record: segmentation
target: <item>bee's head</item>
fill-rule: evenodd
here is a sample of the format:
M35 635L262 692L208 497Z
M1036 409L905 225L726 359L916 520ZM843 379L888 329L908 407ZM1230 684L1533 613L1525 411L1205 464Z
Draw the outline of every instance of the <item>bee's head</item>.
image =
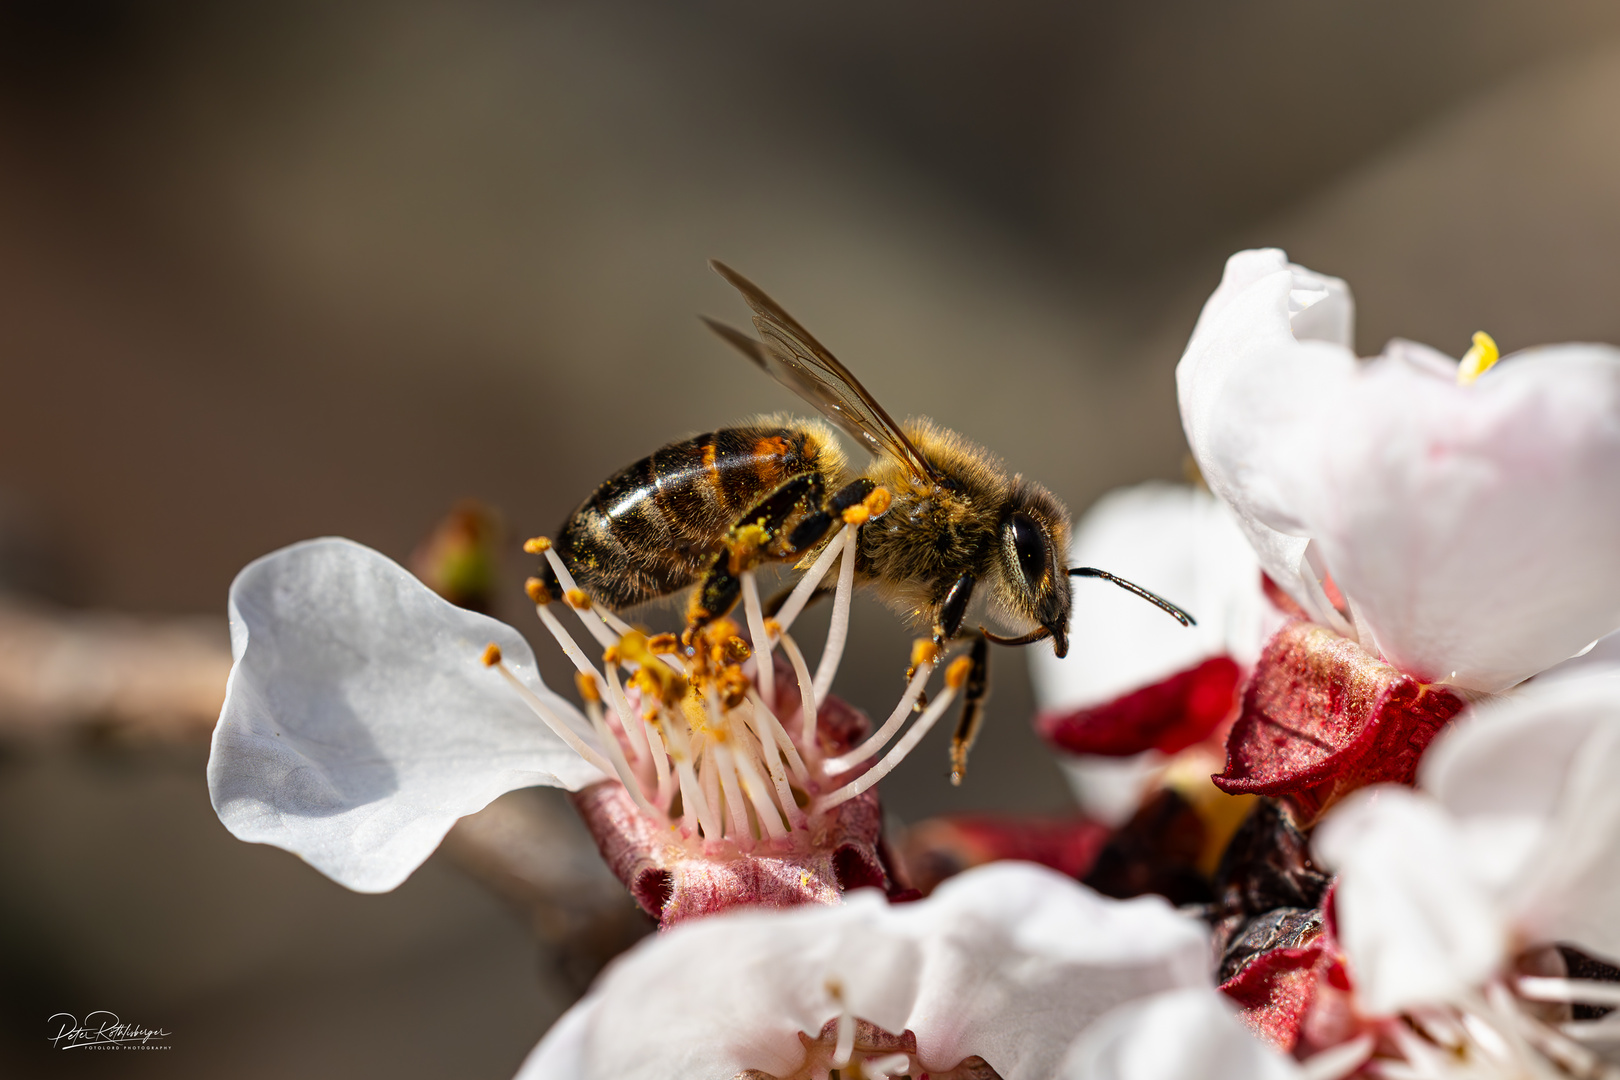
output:
M997 549L995 594L1003 607L1020 621L1035 624L1035 633L1052 638L1057 657L1066 656L1071 604L1071 590L1066 561L1069 541L1069 518L1066 508L1042 487L1015 477L1013 494L1001 519Z

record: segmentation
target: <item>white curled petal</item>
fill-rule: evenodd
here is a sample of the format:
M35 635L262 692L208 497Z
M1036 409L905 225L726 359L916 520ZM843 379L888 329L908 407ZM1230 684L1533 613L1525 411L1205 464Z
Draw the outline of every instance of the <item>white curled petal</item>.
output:
M1338 930L1361 1008L1372 1015L1392 1015L1414 1005L1461 1002L1505 963L1510 945L1510 928L1487 883L1480 879L1470 859L1468 841L1438 802L1404 788L1380 786L1358 792L1332 811L1313 836L1313 847L1321 864L1338 872L1335 900Z
M1332 405L1356 367L1348 342L1352 306L1345 283L1288 265L1282 252L1271 249L1233 255L1221 286L1209 300L1177 369L1178 397L1188 443L1210 489L1231 507L1267 574L1317 620L1331 626L1336 617L1321 596L1305 554L1312 535L1297 510L1297 478L1311 475Z
M1208 658L1226 654L1246 666L1256 659L1271 624L1270 607L1261 588L1259 562L1226 506L1205 491L1185 485L1150 483L1110 493L1097 502L1079 523L1070 554L1070 566L1093 566L1125 578L1187 609L1198 622L1186 628L1157 608L1110 583L1096 579L1075 578L1069 653L1061 660L1049 650L1029 650L1037 698L1044 710L1080 708L1107 702L1191 668Z
M1458 386L1398 359L1375 359L1342 387L1334 403L1331 438L1278 484L1342 589L1372 632L1377 648L1393 665L1421 677L1494 693L1557 663L1620 626L1620 502L1620 351L1601 345L1550 346L1508 357L1470 386Z
M1124 1005L1106 1014L1084 1032L1065 1057L1057 1075L1063 1080L1300 1080L1305 1075L1294 1062L1258 1040L1236 1020L1230 1003L1220 994L1208 988L1191 988L1158 994Z
M265 556L243 569L231 587L229 612L235 661L208 763L209 796L221 820L237 838L286 848L352 890L375 892L394 888L430 855L457 818L475 812L508 790L541 784L575 789L603 778L530 712L514 690L480 660L486 644L495 642L524 683L594 743L583 716L541 684L529 648L517 631L490 618L452 606L383 555L350 541L331 538L300 543Z
M1507 699L1482 706L1429 749L1420 780L1475 836L1474 847L1501 860L1495 867L1503 902L1522 940L1534 943L1571 942L1604 957L1620 958L1620 801L1620 669L1579 669L1559 678L1542 676Z
M1147 994L1185 986L1208 986L1208 931L1155 896L1119 902L1099 895L1056 872L1029 864L1000 862L949 880L919 910L924 964L917 1003L908 1025L917 1036L919 1057L926 1068L945 1069L974 1053L984 1058L1005 1080L1032 1080L1049 1077L1068 1046L1086 1024L1113 1007Z

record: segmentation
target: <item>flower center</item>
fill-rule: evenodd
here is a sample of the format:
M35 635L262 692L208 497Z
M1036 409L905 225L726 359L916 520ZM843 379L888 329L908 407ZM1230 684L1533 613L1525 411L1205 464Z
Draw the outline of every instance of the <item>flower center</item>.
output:
M541 719L604 773L618 778L641 811L685 840L706 844L724 841L747 853L762 842L776 846L806 841L818 817L867 790L909 754L950 706L966 680L972 661L961 656L947 666L944 688L880 762L866 764L895 738L915 710L941 657L929 641L918 642L913 655L914 672L888 720L862 744L837 755L817 727L818 710L825 704L843 651L854 583L855 528L848 526L830 541L773 620L764 617L753 569L739 569L744 610L753 645L739 636L739 625L727 617L715 620L681 638L666 633L648 637L587 598L544 538L529 541L525 549L546 556L567 602L602 649L599 668L549 606L555 599L537 577L527 587L541 621L575 665L578 690L604 753L597 752L519 682L492 645L484 662L499 669ZM840 563L831 629L814 677L799 646L787 631L835 560ZM780 645L797 689L777 691L773 651Z
M1489 335L1481 331L1473 334L1471 347L1462 357L1457 370L1457 384L1463 386L1470 385L1500 360L1500 353L1497 345Z

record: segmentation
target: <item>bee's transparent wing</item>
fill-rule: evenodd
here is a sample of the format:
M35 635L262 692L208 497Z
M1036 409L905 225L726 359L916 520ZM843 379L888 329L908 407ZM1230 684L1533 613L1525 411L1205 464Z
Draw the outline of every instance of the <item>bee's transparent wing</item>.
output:
M716 259L710 265L740 292L755 313L753 321L760 337L756 340L725 324L704 318L711 329L808 402L873 453L888 453L907 463L917 477L938 480L936 472L887 413L849 371L804 328L752 282Z

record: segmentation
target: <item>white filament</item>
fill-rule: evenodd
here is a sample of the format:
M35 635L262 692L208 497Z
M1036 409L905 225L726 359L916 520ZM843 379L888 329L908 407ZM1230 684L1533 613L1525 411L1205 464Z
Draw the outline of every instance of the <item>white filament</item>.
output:
M808 602L813 591L825 575L834 560L843 550L844 532L851 531L846 525L836 533L810 568L797 584L777 614L777 620L783 634L789 629Z
M957 695L956 688L948 686L917 720L886 757L851 783L829 794L818 802L818 809L825 811L861 794L874 785L896 767L915 747L942 715Z
M855 568L858 532L853 529L845 529L843 551L833 613L819 668L815 680L815 696L817 701L824 700L831 688L842 656L847 637Z
M756 677L761 691L766 700L775 701L774 666L771 657L771 642L766 630L755 575L752 570L745 570L740 576L747 622L756 658Z
M882 727L857 747L843 755L826 760L825 767L828 774L838 774L844 772L880 751L903 725L919 698L934 668L933 663L924 663L918 667L911 680L904 695Z

